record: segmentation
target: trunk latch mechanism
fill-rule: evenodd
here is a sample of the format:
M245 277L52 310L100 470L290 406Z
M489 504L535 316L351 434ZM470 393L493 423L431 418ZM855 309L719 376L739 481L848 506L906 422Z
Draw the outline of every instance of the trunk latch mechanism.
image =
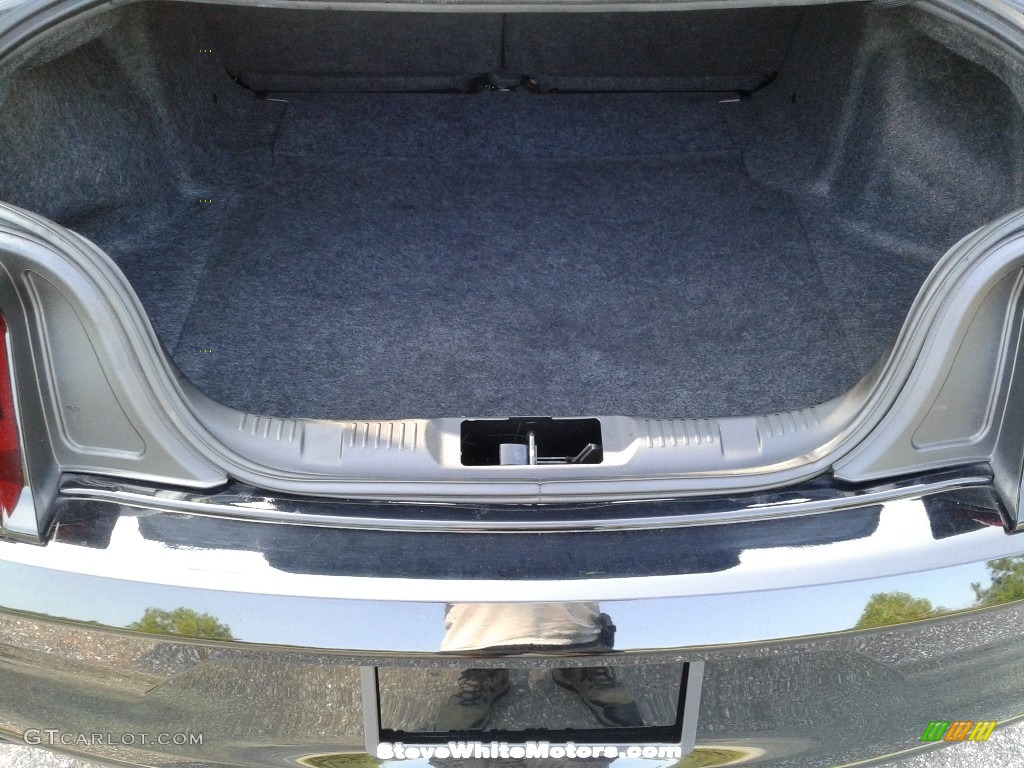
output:
M461 457L464 466L600 464L603 459L600 421L596 419L556 419L548 417L485 420L463 420L461 430Z

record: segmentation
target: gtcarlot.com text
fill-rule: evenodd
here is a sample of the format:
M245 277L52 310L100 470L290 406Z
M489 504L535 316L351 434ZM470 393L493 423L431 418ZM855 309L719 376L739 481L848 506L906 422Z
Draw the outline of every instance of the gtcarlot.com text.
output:
M23 740L25 744L36 746L54 746L77 747L102 746L143 746L147 745L168 746L195 746L203 744L203 734L188 732L160 733L67 732L56 729L31 728L23 733Z

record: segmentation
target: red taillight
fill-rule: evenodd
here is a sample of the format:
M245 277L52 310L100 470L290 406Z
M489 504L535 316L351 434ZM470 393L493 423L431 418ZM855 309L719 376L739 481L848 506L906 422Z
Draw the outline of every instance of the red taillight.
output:
M7 346L7 327L4 318L0 314L0 509L5 515L10 514L18 502L24 485L24 481L19 438Z

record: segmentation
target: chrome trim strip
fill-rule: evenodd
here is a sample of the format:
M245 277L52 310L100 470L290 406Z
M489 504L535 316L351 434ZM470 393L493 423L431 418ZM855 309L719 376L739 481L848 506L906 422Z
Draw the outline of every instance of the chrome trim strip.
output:
M377 668L372 666L362 666L360 670L360 682L364 740L366 752L371 755L376 754L380 733L380 721Z
M689 661L687 672L688 674L686 692L684 702L684 713L693 713L697 716L684 717L680 743L687 754L696 746L697 728L699 720L699 711L704 680L705 664L703 660Z
M437 653L444 635L445 606L452 603L542 603L600 601L619 629L615 650L633 651L766 641L850 630L875 593L900 592L926 597L948 614L981 607L970 584L985 583L995 561L1024 556L1024 539L1004 532L992 487L977 487L821 514L751 523L698 526L661 531L606 531L543 537L536 534L383 533L240 521L124 506L90 499L64 499L59 504L53 536L45 547L0 540L0 612L27 612L118 629L130 628L150 608L188 607L229 625L235 642L341 650L359 653Z
M563 532L661 529L745 522L824 513L917 498L933 494L987 486L993 479L984 467L971 467L925 476L844 489L837 486L809 489L798 486L769 493L718 499L681 499L664 501L675 508L672 514L644 514L651 501L613 502L589 508L622 510L614 516L561 515L562 507L535 505L533 518L503 519L501 507L482 507L490 514L484 519L473 514L482 508L464 504L432 505L436 510L448 510L441 519L423 515L424 504L402 503L365 504L366 514L350 514L353 504L310 499L281 498L270 493L245 487L209 494L154 487L117 480L75 475L64 477L59 491L67 499L93 499L141 509L153 509L217 518L314 527L405 532ZM408 510L419 510L420 516L409 515ZM814 492L820 498L807 498Z

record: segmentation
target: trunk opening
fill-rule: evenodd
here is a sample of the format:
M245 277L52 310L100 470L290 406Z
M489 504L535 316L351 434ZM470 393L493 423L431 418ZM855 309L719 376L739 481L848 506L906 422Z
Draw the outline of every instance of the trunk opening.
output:
M10 78L0 117L0 198L50 217L96 241L124 270L173 360L202 393L251 414L328 419L625 415L646 417L731 416L804 408L852 388L893 342L920 284L943 252L974 228L1020 205L1020 92L986 51L950 33L949 25L917 9L877 9L863 5L632 14L429 14L314 11L148 3L111 12L41 49Z

